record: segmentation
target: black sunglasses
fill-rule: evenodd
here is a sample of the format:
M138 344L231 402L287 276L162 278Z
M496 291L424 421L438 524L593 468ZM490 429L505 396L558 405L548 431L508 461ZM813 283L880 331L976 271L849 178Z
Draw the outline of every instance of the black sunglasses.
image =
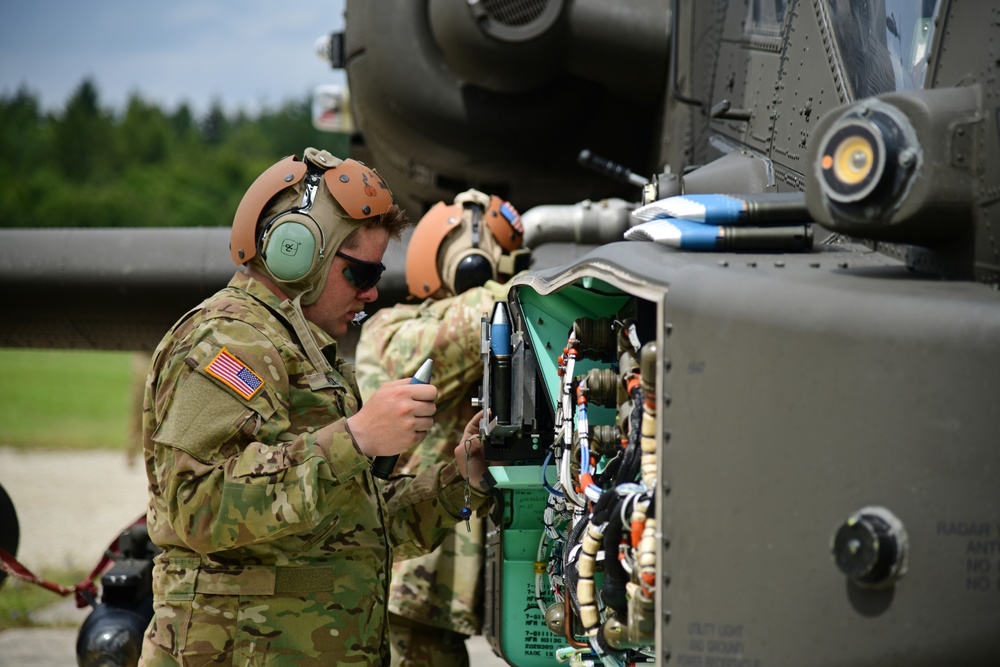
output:
M354 286L362 290L369 289L375 286L379 281L386 268L381 262L372 262L356 258L336 250L335 255L346 260L352 264L344 269L343 273L347 280Z

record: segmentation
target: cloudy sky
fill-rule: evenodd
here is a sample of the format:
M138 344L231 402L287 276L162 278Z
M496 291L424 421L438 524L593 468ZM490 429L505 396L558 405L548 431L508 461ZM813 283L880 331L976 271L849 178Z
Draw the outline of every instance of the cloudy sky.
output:
M289 99L303 99L317 84L344 83L343 73L334 71L315 54L314 44L321 35L342 29L344 0L323 0L306 4L279 2L275 0L96 0L88 3L69 0L13 0L0 3L0 94L10 96L23 84L38 96L44 109L57 112L86 76L95 80L103 106L120 108L133 91L169 110L186 101L196 113L204 113L213 100L219 100L228 112L240 108L252 113L263 106L274 107Z

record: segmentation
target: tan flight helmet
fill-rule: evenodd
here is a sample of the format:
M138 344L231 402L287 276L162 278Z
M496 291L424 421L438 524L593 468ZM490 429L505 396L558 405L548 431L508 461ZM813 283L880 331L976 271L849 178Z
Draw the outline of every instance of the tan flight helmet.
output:
M323 289L333 257L343 241L367 219L384 214L393 206L393 197L386 183L371 167L352 159L343 160L322 149L306 148L301 159L295 155L286 157L264 171L247 190L235 214L230 245L232 260L239 265L250 263L276 283L290 298L301 297L301 304L315 303Z
M471 189L456 196L453 204L437 203L424 215L414 228L407 248L405 274L409 293L420 300L435 295L443 288L447 296L457 295L473 287L482 286L488 279L503 282L513 275L529 267L532 252L523 246L523 227L518 212L508 201Z

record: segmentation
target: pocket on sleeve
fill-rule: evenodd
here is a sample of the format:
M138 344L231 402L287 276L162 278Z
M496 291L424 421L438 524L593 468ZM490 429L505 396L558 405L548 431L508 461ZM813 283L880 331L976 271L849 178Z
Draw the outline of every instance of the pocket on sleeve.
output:
M245 404L221 389L209 379L193 372L175 392L171 403L167 409L163 420L154 433L152 438L157 442L184 451L200 461L208 463L214 462L222 446L233 437L252 416L254 411Z

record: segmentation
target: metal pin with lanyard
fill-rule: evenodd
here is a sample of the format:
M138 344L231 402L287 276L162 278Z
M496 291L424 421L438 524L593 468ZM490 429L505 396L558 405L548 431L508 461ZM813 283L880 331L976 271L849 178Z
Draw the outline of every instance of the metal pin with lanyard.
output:
M464 505L460 511L460 516L465 522L467 528L467 532L471 532L471 527L470 520L472 513L471 506L471 492L469 478L469 445L471 438L465 441L465 453L466 467L464 497Z

